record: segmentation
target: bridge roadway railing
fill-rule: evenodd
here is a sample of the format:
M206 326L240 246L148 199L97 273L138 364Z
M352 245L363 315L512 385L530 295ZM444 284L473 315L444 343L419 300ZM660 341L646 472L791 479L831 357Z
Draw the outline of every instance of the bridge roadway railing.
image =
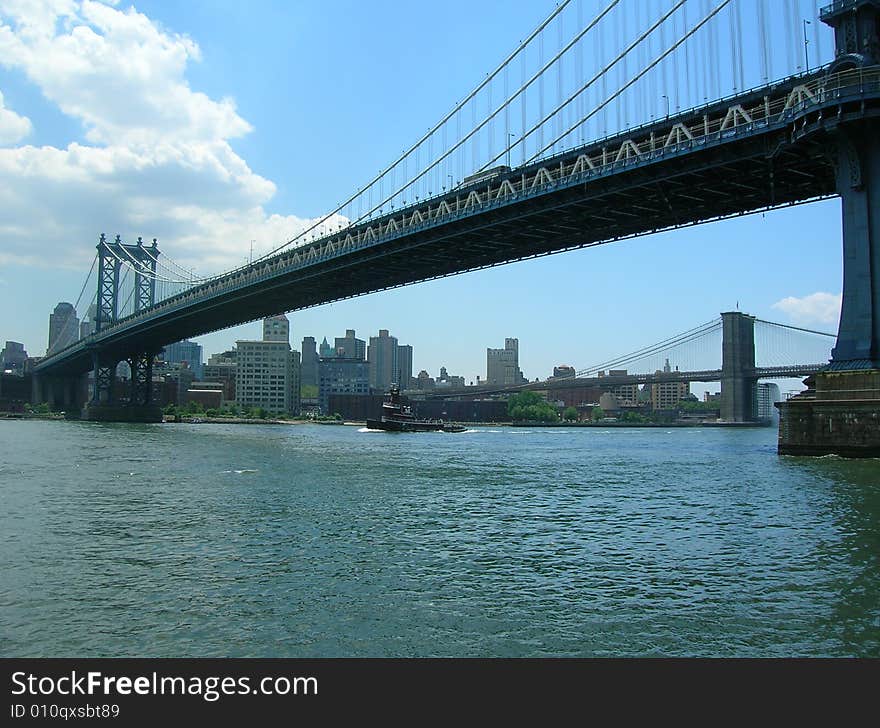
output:
M44 360L37 368L45 368L82 348L101 344L126 328L249 287L322 263L455 221L629 170L761 133L786 127L804 114L823 106L880 95L880 65L828 74L820 70L808 76L796 76L691 109L666 120L645 125L572 150L568 150L481 183L458 188L370 221L353 225L319 239L223 274L116 322Z
M689 382L708 382L721 381L723 373L721 369L707 370L662 372L594 377L563 377L505 387L492 386L470 387L452 390L427 392L428 398L446 398L460 396L480 396L509 393L526 389L537 390L551 390L594 387L611 388L624 385ZM827 365L820 363L814 364L799 364L771 367L756 367L753 373L755 379L779 379L804 377L817 372Z

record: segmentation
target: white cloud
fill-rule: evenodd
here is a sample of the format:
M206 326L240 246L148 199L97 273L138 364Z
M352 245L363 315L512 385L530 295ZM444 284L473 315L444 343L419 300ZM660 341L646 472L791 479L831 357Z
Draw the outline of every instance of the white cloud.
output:
M32 127L29 119L19 115L5 107L2 91L0 91L0 145L14 144L30 134Z
M842 294L833 294L825 292L817 292L800 298L791 296L783 299L773 304L773 308L779 309L789 316L794 322L804 324L837 324L839 320L842 298Z
M189 37L167 31L133 8L119 9L88 0L0 0L0 65L20 71L61 111L84 124L85 138L63 148L26 146L0 149L0 240L4 240L0 263L88 266L99 233L159 237L161 250L204 273L244 262L252 239L256 255L292 237L309 222L293 216L267 215L263 207L276 192L273 182L257 174L233 150L228 141L253 131L251 125L239 115L232 99L214 100L190 87L184 75L188 64L202 59L198 45ZM0 107L0 143L5 127Z

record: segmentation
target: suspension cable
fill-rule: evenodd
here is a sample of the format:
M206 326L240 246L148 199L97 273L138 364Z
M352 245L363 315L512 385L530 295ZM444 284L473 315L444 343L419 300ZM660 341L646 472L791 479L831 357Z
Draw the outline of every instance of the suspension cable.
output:
M94 257L89 271L84 282L81 290L74 306L74 309L77 310L83 295L88 284L95 267L98 257L97 251Z
M819 331L800 327L773 322L760 319L755 319L755 321L773 326L823 336L832 338L836 338L837 334Z
M509 108L513 101L520 96L587 33L593 29L621 0L612 0L591 22L554 56L537 71L500 105L454 145L395 190L356 219L355 224L370 216L429 173L461 147L504 110ZM502 155L517 146L518 142L507 147ZM678 0L680 5L687 0ZM520 141L525 139L525 134Z
M168 278L160 275L147 268L142 266L128 254L124 247L122 249L128 259L130 257L132 261L120 258L108 245L108 251L113 258L128 269L134 269L141 274L154 280L169 283L190 284L190 281ZM133 266L131 261L135 262Z
M596 114L604 106L618 97L627 89L674 51L727 5L732 0L723 0L717 6L682 37L616 91L586 116L580 123L586 121ZM533 154L527 162L533 161L559 141L573 131L578 126L575 125ZM569 104L578 94L583 92L586 86L568 99L562 106ZM498 155L484 166L484 168L499 159L503 155ZM674 7L662 20L664 20L678 8L680 4ZM538 123L543 124L547 118Z
M460 102L416 142L360 190L350 196L333 210L319 219L292 239L259 257L255 262L264 260L279 252L329 220L335 214L339 213L347 205L355 201L360 195L362 191L371 187L413 152L425 141L438 130L495 78L519 53L523 51L540 32L556 17L564 10L571 0L563 0L554 10L525 40L520 43L495 70L488 74L468 96Z
M717 319L699 326L638 350L578 371L578 375L600 370L645 358L651 355L697 339L721 327L721 321Z
M484 164L477 172L485 170L504 156L520 143L525 147L525 139L529 137L557 114L577 99L597 81L604 80L606 73L613 68L633 50L642 43L659 27L684 5L687 0L678 0L675 5L637 38L625 49L599 71L579 89L521 135L515 144L509 144L493 158ZM602 110L628 87L677 47L677 44L650 66L644 69L641 73L595 108L588 114L530 157L524 164L531 162ZM698 24L685 38L689 37L699 26Z

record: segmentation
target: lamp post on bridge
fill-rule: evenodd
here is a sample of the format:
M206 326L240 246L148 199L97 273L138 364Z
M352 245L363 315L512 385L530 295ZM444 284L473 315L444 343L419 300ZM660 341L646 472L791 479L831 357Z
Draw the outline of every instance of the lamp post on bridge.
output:
M811 21L803 18L803 37L804 41L805 63L805 67L806 73L810 71L809 59L808 54L808 46L807 31L806 26L811 25Z
M666 104L666 119L669 119L670 113L670 104L668 95L663 94L662 98L665 100Z

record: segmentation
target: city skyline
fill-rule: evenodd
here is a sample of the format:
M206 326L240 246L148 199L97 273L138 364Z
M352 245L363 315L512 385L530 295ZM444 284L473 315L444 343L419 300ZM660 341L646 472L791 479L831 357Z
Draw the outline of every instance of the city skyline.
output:
M61 59L80 60L100 102L86 108L73 85L51 86L28 61L32 40L21 25L48 21L0 9L12 45L0 68L4 131L0 143L0 176L19 192L8 208L16 224L0 257L0 338L21 341L33 355L43 352L45 312L59 300L74 300L101 228L127 239L155 236L172 257L205 272L248 259L252 242L256 254L291 236L307 218L329 209L449 108L553 7L551 2L530 4L508 14L500 1L451 9L450 17L469 17L468 24L425 23L428 39L405 38L401 53L418 52L419 64L396 64L377 52L358 55L359 73L371 77L371 88L345 80L338 94L325 92L349 77L347 54L330 53L309 28L320 16L316 5L291 8L263 5L248 13L228 3L221 14L204 2L177 8L147 1L136 8L81 5L67 19L72 27L87 28L110 54L128 31L137 41L126 52L163 58L146 81L91 64L64 29L43 27L46 52ZM564 362L578 369L693 326L737 307L765 318L833 330L836 326L841 276L839 201L830 201L673 231L378 293L289 314L296 332L390 329L414 347L413 371L445 366L471 381L485 373L482 353L492 338L514 334L525 342L520 365L530 379ZM118 204L102 206L100 215L81 196L95 194L92 187L65 184L68 174L91 176L82 157L119 159L136 154L199 212L195 221L184 211L145 197L146 218L123 203L133 186L150 183L139 171L121 164L110 171ZM180 94L186 108L202 109L208 129L149 107L159 120L154 124L111 113L108 90L115 82L146 105L157 88ZM341 39L393 32L399 14L348 4L335 29ZM253 84L258 69L273 67L321 113L288 114L300 96L273 92L267 81ZM256 322L193 339L208 351L223 351L238 339L256 338ZM419 90L393 120L381 108L353 119L345 109L372 108L376 98L393 98L399 86ZM281 58L273 42L254 43L257 34L293 33L299 42ZM204 150L223 173L188 164L185 140ZM830 52L830 30L815 28L814 61ZM30 235L38 236L55 256L28 254ZM289 172L291 165L300 170L343 169L331 179ZM312 56L326 61L311 77L297 70ZM176 161L161 160L153 154L164 143L181 155ZM36 182L53 190L42 206L29 186ZM238 43L248 48L249 65L236 62ZM206 190L201 199L186 197L193 186ZM35 177L23 174L24 160L32 160ZM40 228L44 216L58 233ZM481 32L489 22L497 32Z
M508 384L557 378L560 371L577 373L579 369L562 362L553 365L552 371L538 372L533 376L525 376L519 366L519 343L517 337L504 337L504 349L486 348L485 369L472 378L456 374L454 379L462 379L467 386L478 384ZM322 336L321 352L313 351L316 366L321 357L340 357L362 360L370 363L371 388L376 389L386 389L391 380L384 387L374 384L373 360L370 353L374 343L381 342L383 336L396 342L398 337L389 334L388 329L378 329L378 337L367 334L370 344L364 339L356 338L356 329L346 328L344 337L330 336L335 345L329 345L327 335ZM693 371L716 369L715 354L706 352L705 348L695 355L684 350L675 353L674 349L656 349L650 344L648 357L627 358L632 373L649 373L659 370L661 366L658 362L665 360L664 369L669 366L669 352L673 352L674 368ZM203 346L194 340L187 339L166 344L156 358L168 362L189 362L198 375L204 365ZM291 348L295 349L297 333L293 331L287 315L279 314L257 321L259 332L252 340L265 341L276 340L293 341ZM400 366L412 375L417 371L428 373L438 372L440 381L445 378L445 372L450 369L443 360L415 370L412 365L413 347L409 345L401 345L396 347L402 358ZM830 347L829 340L815 337L810 342L802 341L801 359L816 363L825 357L824 349ZM295 353L308 352L310 347L316 348L316 337L311 335L301 336L301 347ZM49 316L49 332L57 323L59 310L67 311L68 303L60 302ZM240 339L220 351L206 352L205 358L218 357L234 348ZM795 389L803 389L801 379L776 379L775 384L793 384ZM80 338L88 335L92 330L86 318L77 329ZM708 393L717 393L720 388L720 383L711 381L704 383ZM615 364L604 364L587 370L594 373L606 368L613 374ZM500 365L509 369L505 375L500 370L493 375L494 368ZM317 384L306 375L302 384ZM245 331L246 325L227 330ZM382 378L382 382L389 378L387 372ZM39 361L41 355L29 357ZM717 356L721 353L719 338ZM65 315L63 325L69 323ZM308 357L302 362L308 366ZM270 325L276 333L270 333ZM388 368L387 363L378 366ZM6 341L16 345L20 342ZM821 354L814 353L823 350Z

